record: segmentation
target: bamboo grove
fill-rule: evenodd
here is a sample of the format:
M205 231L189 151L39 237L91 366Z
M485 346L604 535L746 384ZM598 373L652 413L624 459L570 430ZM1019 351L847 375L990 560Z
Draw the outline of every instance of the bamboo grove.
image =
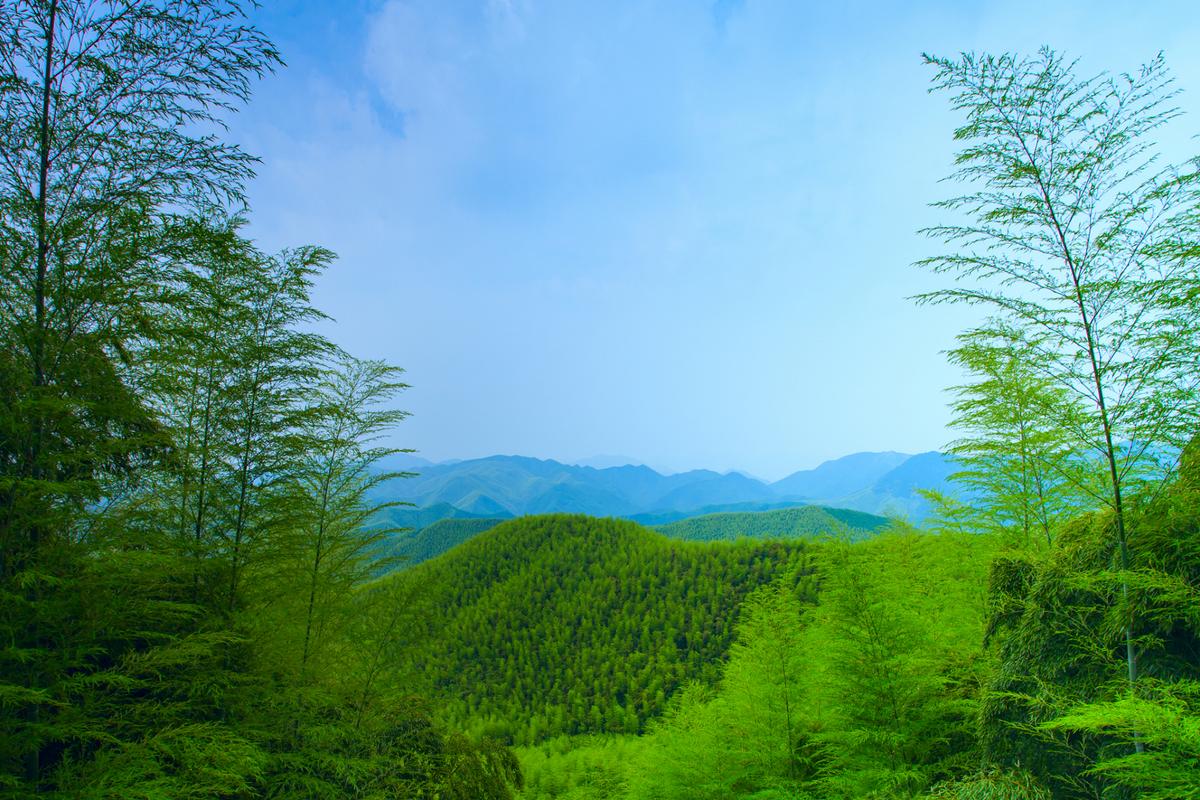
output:
M459 544L403 571L396 564L407 534L390 526L387 461L404 385L400 368L343 352L310 294L335 257L314 244L266 253L247 235L246 189L257 160L223 138L225 120L283 60L237 0L0 0L0 764L0 797L475 799L983 798L1198 800L1200 783L1200 178L1197 161L1168 164L1153 139L1180 115L1162 58L1129 75L1085 77L1050 49L1033 56L927 56L935 91L960 115L955 196L936 205L945 222L926 231L943 249L918 265L945 283L919 302L966 304L983 313L948 355L965 378L954 390L956 495L930 495L937 513L920 531L900 521L854 529L812 509L674 523L675 540L627 521L558 515L462 526Z
M314 332L322 316L309 300L313 279L332 263L332 253L309 245L273 255L259 251L242 233L244 189L255 159L218 137L223 117L247 99L252 81L282 62L234 2L89 2L53 0L1 5L0 149L4 171L0 200L0 338L0 639L0 793L7 797L283 797L484 796L503 789L511 768L504 752L482 750L437 728L423 704L394 697L369 675L373 650L346 648L349 626L382 600L364 586L384 565L378 548L389 530L376 526L368 492L393 476L372 467L387 452L376 439L404 416L390 402L403 387L398 368L348 355Z

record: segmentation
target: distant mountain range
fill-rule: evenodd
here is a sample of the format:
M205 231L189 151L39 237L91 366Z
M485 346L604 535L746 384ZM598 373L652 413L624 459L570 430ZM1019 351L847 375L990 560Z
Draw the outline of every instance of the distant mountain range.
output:
M648 525L661 525L704 513L764 511L800 505L817 505L901 517L918 524L929 514L929 504L917 493L917 489L949 490L948 477L956 469L951 458L937 451L915 455L887 452L858 453L826 462L813 469L800 471L774 482L764 482L741 473L698 470L666 475L640 464L596 468L527 457L502 455L432 465L414 456L403 456L386 466L419 473L415 477L387 482L377 490L376 499L402 501L413 505L390 510L395 524L420 530L441 519L506 518L548 513L580 513L598 517L626 517Z
M853 540L869 536L890 524L887 518L856 511L808 505L793 505L778 509L746 511L727 510L707 511L690 515L680 512L669 515L670 522L641 522L667 538L689 541L736 541L746 539L786 540L819 538L832 535ZM411 567L434 558L479 535L509 520L500 518L444 517L425 525L420 524L423 518L418 511L412 518L412 531L395 537L390 555L397 557L402 567ZM447 505L434 506L434 513L444 513ZM656 520L654 515L642 515Z

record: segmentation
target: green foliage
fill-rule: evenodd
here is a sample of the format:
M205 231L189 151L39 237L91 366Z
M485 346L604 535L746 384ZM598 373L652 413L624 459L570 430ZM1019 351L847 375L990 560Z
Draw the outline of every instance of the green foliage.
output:
M661 711L672 691L689 680L714 681L733 638L737 606L750 591L785 574L806 574L808 555L802 542L687 543L670 541L628 521L556 515L507 521L438 558L398 574L393 580L407 586L423 586L430 610L419 637L425 641L405 659L415 675L429 677L437 691L452 699L462 719L471 717L478 729L525 743L562 733L636 732Z
M725 667L719 694L695 684L673 701L669 713L654 728L629 778L631 798L710 798L752 796L771 791L791 792L820 774L825 755L811 740L805 686L810 678L801 623L802 607L791 585L768 586L751 595L744 604L736 642Z
M1043 725L1047 731L1110 737L1126 741L1136 736L1145 744L1145 752L1113 752L1103 757L1089 771L1111 785L1119 786L1149 800L1192 800L1200 796L1200 783L1196 780L1200 771L1200 684L1195 681L1182 681L1160 686L1142 686L1148 697L1124 696L1114 700L1082 705Z
M992 770L965 778L937 785L927 796L933 800L1050 800L1050 793L1036 782L1031 776L1023 772L1003 772Z
M812 612L806 649L817 654L810 705L818 709L813 736L829 756L828 773L820 782L834 796L912 795L961 768L960 759L973 748L973 689L981 681L976 656L983 618L982 577L992 546L987 540L964 536L937 536L899 533L856 545L834 547L829 554L820 605Z
M440 519L417 531L399 533L393 539L392 553L400 561L402 566L410 566L424 562L452 549L456 546L502 523L504 519L483 518Z
M379 676L378 662L389 650L354 626L399 618L379 611L381 593L370 584L387 531L368 524L380 510L366 494L389 475L373 468L388 451L374 441L404 415L386 406L399 388L394 367L349 359L312 331L322 316L310 303L311 280L333 257L321 248L301 248L272 258L255 250L222 204L240 202L253 159L211 133L279 57L233 0L136 0L116 2L0 0L0 173L0 630L0 797L101 798L508 798L521 781L515 756L493 741L467 739L436 723L427 707Z
M272 735L266 742L272 755L258 787L263 797L296 800L390 799L398 796L420 800L511 800L513 788L521 785L520 768L511 752L491 741L471 741L459 734L448 732L433 720L425 703L411 697L393 697L387 708L367 718L357 715L346 697L324 689L294 688L290 691L269 693L273 704L260 710L260 721ZM288 721L285 726L271 720L273 716Z
M163 796L195 790L196 795L222 796L217 787L245 783L261 768L262 757L244 735L219 721L220 710L236 703L249 679L237 667L245 658L244 642L236 632L212 628L206 609L189 601L187 575L172 558L136 550L58 561L55 580L41 582L36 600L29 601L6 586L2 598L6 639L29 642L24 648L6 648L0 656L0 696L6 709L0 761L9 780L7 796L22 797L35 786L45 793L80 791L83 796ZM12 624L18 621L37 625L37 639Z
M721 733L725 719L716 705L717 695L708 687L693 683L672 699L670 707L659 722L650 729L642 751L637 753L629 771L628 797L633 798L662 798L666 800L693 797L701 799L736 796L734 785L745 765L732 761L725 749L728 741ZM738 749L754 745L750 742L738 742Z
M284 616L270 621L276 631L288 630L287 619L293 615L302 622L298 666L302 679L344 627L355 608L346 600L353 589L375 574L390 531L372 523L386 505L369 503L371 490L398 475L372 469L375 463L398 450L377 446L376 441L408 414L383 406L398 392L407 387L397 379L402 370L376 361L363 361L341 355L312 390L313 409L300 432L307 445L298 469L290 477L288 492L296 514L287 554L278 560L280 593L299 601L298 607L288 608L287 602L274 605Z
M1088 461L1101 460L1109 485L1093 498L1120 513L1120 489L1169 474L1175 456L1196 431L1199 409L1193 365L1199 352L1196 260L1200 222L1195 213L1200 176L1194 164L1160 165L1152 136L1180 112L1172 105L1171 80L1161 56L1132 75L1076 77L1073 64L1045 48L1035 58L965 54L956 59L925 58L936 71L933 84L965 118L954 137L961 144L956 175L968 192L937 205L962 221L925 231L955 249L920 262L928 269L954 277L957 285L921 296L922 301L978 304L999 316L966 340L967 348L979 336L989 349L1008 341L1028 372L1020 382L1032 389L1038 428L1068 438L1077 458L1065 463L1083 474L1065 473L1081 490L1094 486Z
M0 542L9 575L53 533L65 534L80 508L103 497L108 482L135 471L161 442L155 419L127 373L162 312L172 267L169 208L195 214L215 201L239 199L253 159L212 134L223 116L247 98L251 81L280 62L272 45L246 22L239 2L132 2L112 5L73 0L35 3L4 0L0 12L4 25L0 91L0 304L5 322L0 328L1 413L6 421L0 441L6 471L0 484Z
M889 524L887 519L862 512L813 506L804 506L763 512L720 513L697 516L658 526L657 531L671 538L694 541L734 540L740 538L769 539L815 538L826 536L860 538Z
M974 760L973 700L982 675L976 657L983 616L982 577L993 546L980 538L891 534L856 544L826 544L818 551L822 586L816 606L801 601L789 579L755 593L745 603L736 644L725 667L718 692L696 684L673 699L668 712L650 731L627 772L629 798L828 797L914 797L934 783L963 773Z
M1169 489L1139 505L1130 518L1130 572L1116 571L1111 514L1096 514L1067 527L1051 552L1038 559L1011 557L993 567L991 640L1001 659L983 701L982 732L989 757L1001 764L1021 764L1062 797L1091 796L1115 784L1144 792L1169 791L1192 766L1188 731L1196 726L1194 685L1200 636L1200 510L1192 445L1185 453L1183 473ZM1143 677L1133 693L1123 679L1124 636L1134 605L1141 611L1132 627Z
M391 575L395 511L381 497L386 433L406 415L390 405L403 386L397 367L347 356L313 331L312 281L333 259L320 247L261 254L222 204L240 201L253 159L208 132L279 59L234 0L133 0L125 4L0 0L0 156L0 773L0 797L510 800L518 790L528 798L1006 798L1196 800L1200 797L1200 442L1197 431L1197 173L1156 166L1146 138L1174 115L1161 60L1134 76L1079 81L1058 57L929 59L965 119L959 165L971 193L941 204L966 220L931 232L962 250L923 263L962 282L923 299L986 304L999 316L962 338L951 358L971 375L956 404L966 498L943 505L942 535L921 535L867 515L815 507L701 517L663 526L664 537L627 521L558 515L508 521L454 520L406 543L419 558L460 540L451 552ZM647 476L634 468L608 477L633 486ZM679 486L678 502L712 488ZM441 710L418 696L425 690L448 702Z
M920 301L980 305L996 316L962 337L952 357L972 374L957 407L970 481L981 493L982 519L1026 540L1038 522L1047 541L1054 537L1055 519L1076 516L1044 559L1026 566L1010 561L997 575L992 634L1000 643L1000 665L984 698L983 736L989 756L1003 765L1029 769L1058 795L1096 798L1112 788L1103 769L1118 752L1144 765L1146 741L1140 731L1121 726L1055 725L1056 717L1085 721L1078 708L1143 696L1143 678L1178 680L1191 651L1194 568L1178 558L1173 541L1164 553L1144 547L1137 537L1159 538L1139 507L1177 476L1178 460L1200 428L1200 403L1195 366L1200 360L1200 312L1196 258L1200 251L1200 159L1181 165L1162 164L1152 137L1179 114L1162 55L1133 74L1079 78L1074 66L1046 47L1034 58L965 54L953 59L925 57L936 72L933 83L965 118L954 136L961 144L956 175L966 193L937 204L957 221L927 230L951 250L920 262L935 273L951 275L955 286L922 295ZM969 506L946 516L957 524L973 520ZM1111 738L1120 729L1129 737L1122 743ZM1067 502L1055 502L1058 486Z
M520 795L523 800L550 800L557 797L566 800L608 800L625 796L626 774L640 752L641 740L633 736L581 736L553 738L536 745L517 749L526 785Z
M1088 491L1064 477L1072 473L1072 453L1068 435L1053 422L1060 417L1066 394L1032 366L1038 354L1015 333L997 322L991 330L969 332L959 337L959 345L949 353L949 360L973 378L974 382L955 388L954 426L968 435L951 445L950 451L956 456L961 468L952 477L969 500L961 503L940 497L941 518L933 521L934 526L1003 536L1015 546L1025 548L1049 545L1059 525L1089 505Z

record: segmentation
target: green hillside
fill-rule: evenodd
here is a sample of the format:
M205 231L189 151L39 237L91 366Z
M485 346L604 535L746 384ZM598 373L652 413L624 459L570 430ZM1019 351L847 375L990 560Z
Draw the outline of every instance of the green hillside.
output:
M690 541L735 540L739 538L780 539L813 538L828 534L848 533L853 539L878 530L889 523L885 518L857 511L815 506L801 506L769 510L722 511L678 519L679 514L673 514L663 523L651 525L640 518L633 520L671 538ZM438 519L415 531L407 531L395 537L392 553L400 558L401 568L410 567L429 560L502 523L505 519L480 517Z
M745 538L762 539L789 539L812 538L830 534L846 534L853 538L861 538L888 525L888 519L862 512L816 506L804 506L761 512L718 513L689 518L659 526L655 529L671 538L692 541L715 541Z
M412 637L418 644L405 651L408 670L431 681L433 690L449 699L456 715L503 738L525 743L559 733L634 732L661 712L673 691L688 680L714 681L733 638L737 607L748 592L785 574L795 575L806 597L809 593L810 547L802 542L675 542L626 520L554 515L507 521L439 557L396 575L400 595L423 597L422 627Z
M380 522L388 526L392 526L412 531L418 531L445 519L499 519L512 517L507 513L478 514L462 510L446 503L440 503L434 505L420 508L405 505L388 507L380 511ZM393 499L392 492L379 489L371 496L380 503L387 503ZM392 481L383 485L390 486L400 482Z
M401 559L401 567L419 564L443 553L479 534L489 530L505 520L494 518L461 518L439 520L419 530L402 534L396 537L393 553Z
M747 502L718 504L685 511L678 510L645 512L624 517L639 524L649 527L657 527L692 517L721 513L752 513L799 507L807 504L797 501L781 501L768 503L756 502Z

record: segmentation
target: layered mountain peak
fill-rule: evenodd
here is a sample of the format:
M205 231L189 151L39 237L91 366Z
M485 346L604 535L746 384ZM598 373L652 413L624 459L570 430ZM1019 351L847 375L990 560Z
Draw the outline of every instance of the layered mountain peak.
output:
M387 499L411 503L421 512L436 508L453 510L437 518L510 517L548 513L581 513L595 516L654 518L663 522L712 511L757 511L789 505L816 504L877 514L886 513L919 522L928 514L928 504L917 492L921 489L948 490L947 479L954 470L952 459L936 451L915 455L892 452L863 452L824 462L816 468L799 471L771 484L734 470L724 473L703 469L665 475L645 465L583 466L517 455L503 455L409 468L419 473L416 477L390 482L381 490Z

